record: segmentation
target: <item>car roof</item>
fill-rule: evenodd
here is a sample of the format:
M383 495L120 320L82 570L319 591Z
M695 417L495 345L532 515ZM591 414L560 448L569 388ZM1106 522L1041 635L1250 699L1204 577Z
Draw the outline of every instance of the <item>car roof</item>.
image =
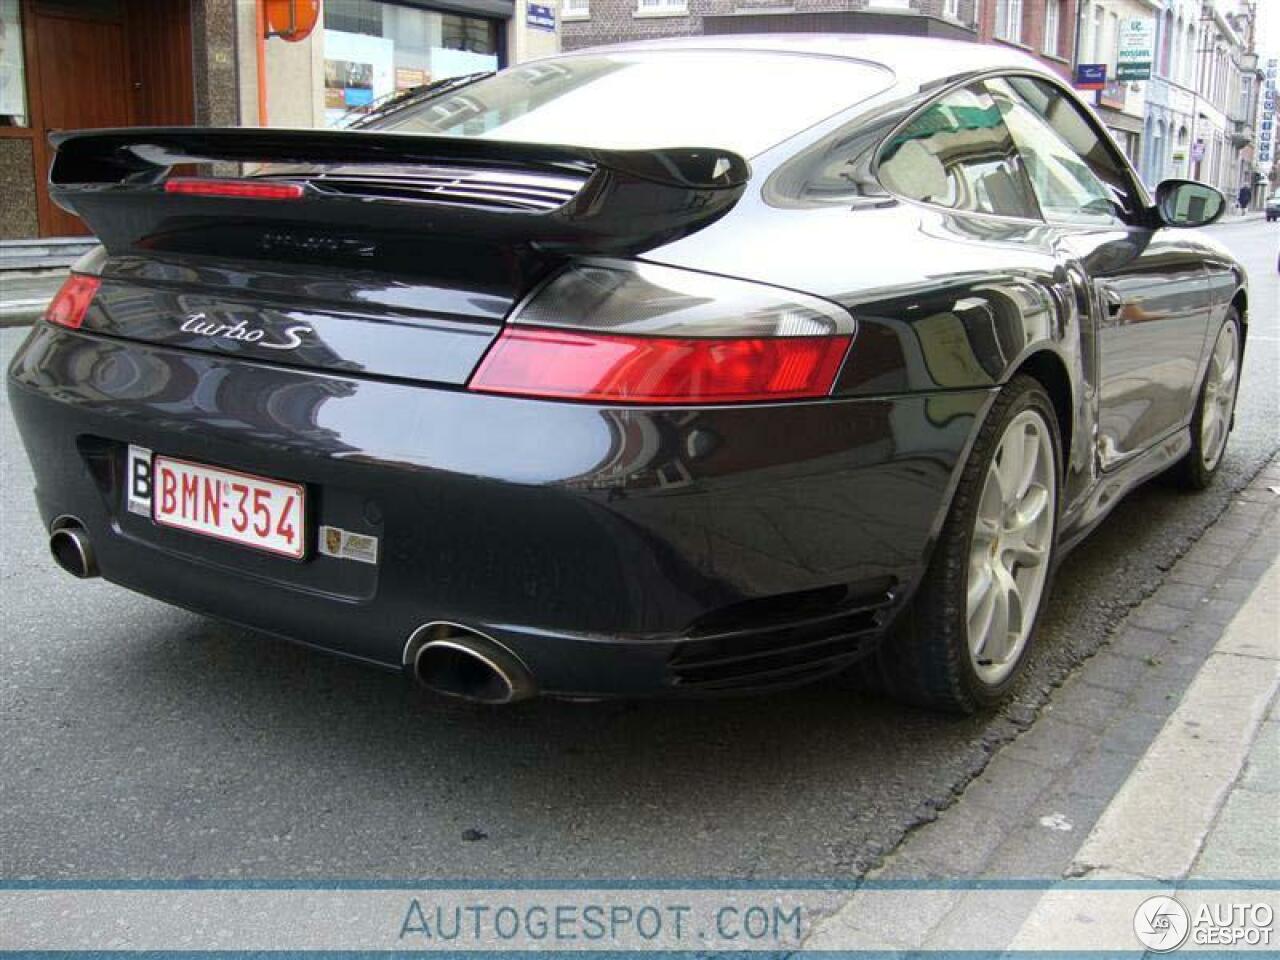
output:
M894 72L901 81L923 82L971 73L1003 69L1026 70L1049 76L1054 76L1040 61L1022 51L1002 45L943 39L875 34L746 34L709 36L705 35L636 41L564 52L562 58L581 54L610 52L726 50L844 58L877 64Z

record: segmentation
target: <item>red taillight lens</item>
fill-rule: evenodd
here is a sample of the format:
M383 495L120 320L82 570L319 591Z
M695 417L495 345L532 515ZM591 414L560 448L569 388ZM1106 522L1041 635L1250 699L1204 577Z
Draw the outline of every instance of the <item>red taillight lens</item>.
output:
M302 185L294 183L276 183L228 179L188 178L177 177L164 182L165 193L218 197L284 200L302 198L304 191Z
M90 303L100 287L100 280L95 277L73 274L63 284L46 309L45 318L48 322L72 329L80 329Z
M624 403L671 404L761 401L820 397L829 394L850 342L850 336L807 336L740 339L642 337L573 333L557 329L508 327L504 330L471 380L470 389L485 392Z

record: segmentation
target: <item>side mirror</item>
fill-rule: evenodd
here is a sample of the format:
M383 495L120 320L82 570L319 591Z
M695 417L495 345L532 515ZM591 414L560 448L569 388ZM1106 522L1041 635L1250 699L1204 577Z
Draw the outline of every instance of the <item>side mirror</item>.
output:
M1156 192L1156 205L1160 218L1166 226L1181 228L1206 226L1217 220L1226 209L1226 199L1220 191L1208 185L1191 180L1170 179L1159 183Z

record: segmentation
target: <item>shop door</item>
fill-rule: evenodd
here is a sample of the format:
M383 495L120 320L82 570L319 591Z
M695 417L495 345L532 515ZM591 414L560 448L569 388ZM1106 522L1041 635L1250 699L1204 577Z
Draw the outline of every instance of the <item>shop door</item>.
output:
M47 147L48 132L63 129L123 126L132 124L124 29L121 4L105 2L80 4L36 2L34 22L46 162L52 156ZM80 220L49 203L47 207L48 218L41 231L48 235L84 234L88 232ZM44 177L37 177L37 188L44 190Z
M48 201L44 176L53 152L47 147L47 134L56 130L162 124L190 124L193 118L192 67L189 0L29 0L27 8L33 33L36 68L29 81L40 107L41 147L36 156L43 169L36 178L43 236L63 236L89 233L80 220Z

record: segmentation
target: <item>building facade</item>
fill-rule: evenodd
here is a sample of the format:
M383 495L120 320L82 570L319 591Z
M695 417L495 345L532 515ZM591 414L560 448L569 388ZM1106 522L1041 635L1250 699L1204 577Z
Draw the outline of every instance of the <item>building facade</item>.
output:
M1145 125L1147 144L1140 167L1145 178L1152 183L1171 177L1187 177L1213 184L1234 200L1242 186L1248 185L1257 193L1256 128L1262 77L1254 44L1255 10L1253 3L1207 2L1200 0L1159 0L1156 66L1148 92L1148 110Z
M1118 77L1123 30L1127 24L1135 21L1148 24L1154 41L1158 4L1152 0L1085 0L1081 4L1076 55L1078 63L1100 65L1106 68L1106 87L1093 93L1093 105L1116 141L1132 162L1139 165L1148 141L1144 128L1149 80L1125 80ZM1152 75L1155 70L1153 49Z
M1202 7L1202 0L1157 0L1156 58L1146 97L1147 112L1144 128L1145 145L1140 170L1145 180L1152 185L1164 179L1190 176L1191 134L1196 121L1198 42L1198 30Z
M1076 41L1078 17L1078 0L982 0L977 5L977 39L981 42L1001 43L1018 47L1035 56L1065 79L1070 81Z
M84 225L49 202L44 180L51 156L47 132L75 128L184 124L317 127L339 124L384 98L416 85L555 53L560 46L554 8L513 0L292 0L298 23L310 8L319 12L311 32L285 39L266 16L263 0L0 0L0 240L83 234Z
M143 125L236 123L234 10L228 0L0 0L0 240L84 233L81 222L50 203L44 183L51 154L45 135L57 129Z
M254 49L256 43L255 0L237 0L239 113L243 124L284 127L339 126L382 100L412 87L461 75L488 71L559 51L558 33L554 26L554 0L550 0L551 28L541 21L534 27L528 0L323 0L318 27L296 43L273 37L265 41L260 71Z
M979 9L983 0L561 0L564 48L568 50L627 41L687 35L786 32L860 32L893 33L975 40Z

